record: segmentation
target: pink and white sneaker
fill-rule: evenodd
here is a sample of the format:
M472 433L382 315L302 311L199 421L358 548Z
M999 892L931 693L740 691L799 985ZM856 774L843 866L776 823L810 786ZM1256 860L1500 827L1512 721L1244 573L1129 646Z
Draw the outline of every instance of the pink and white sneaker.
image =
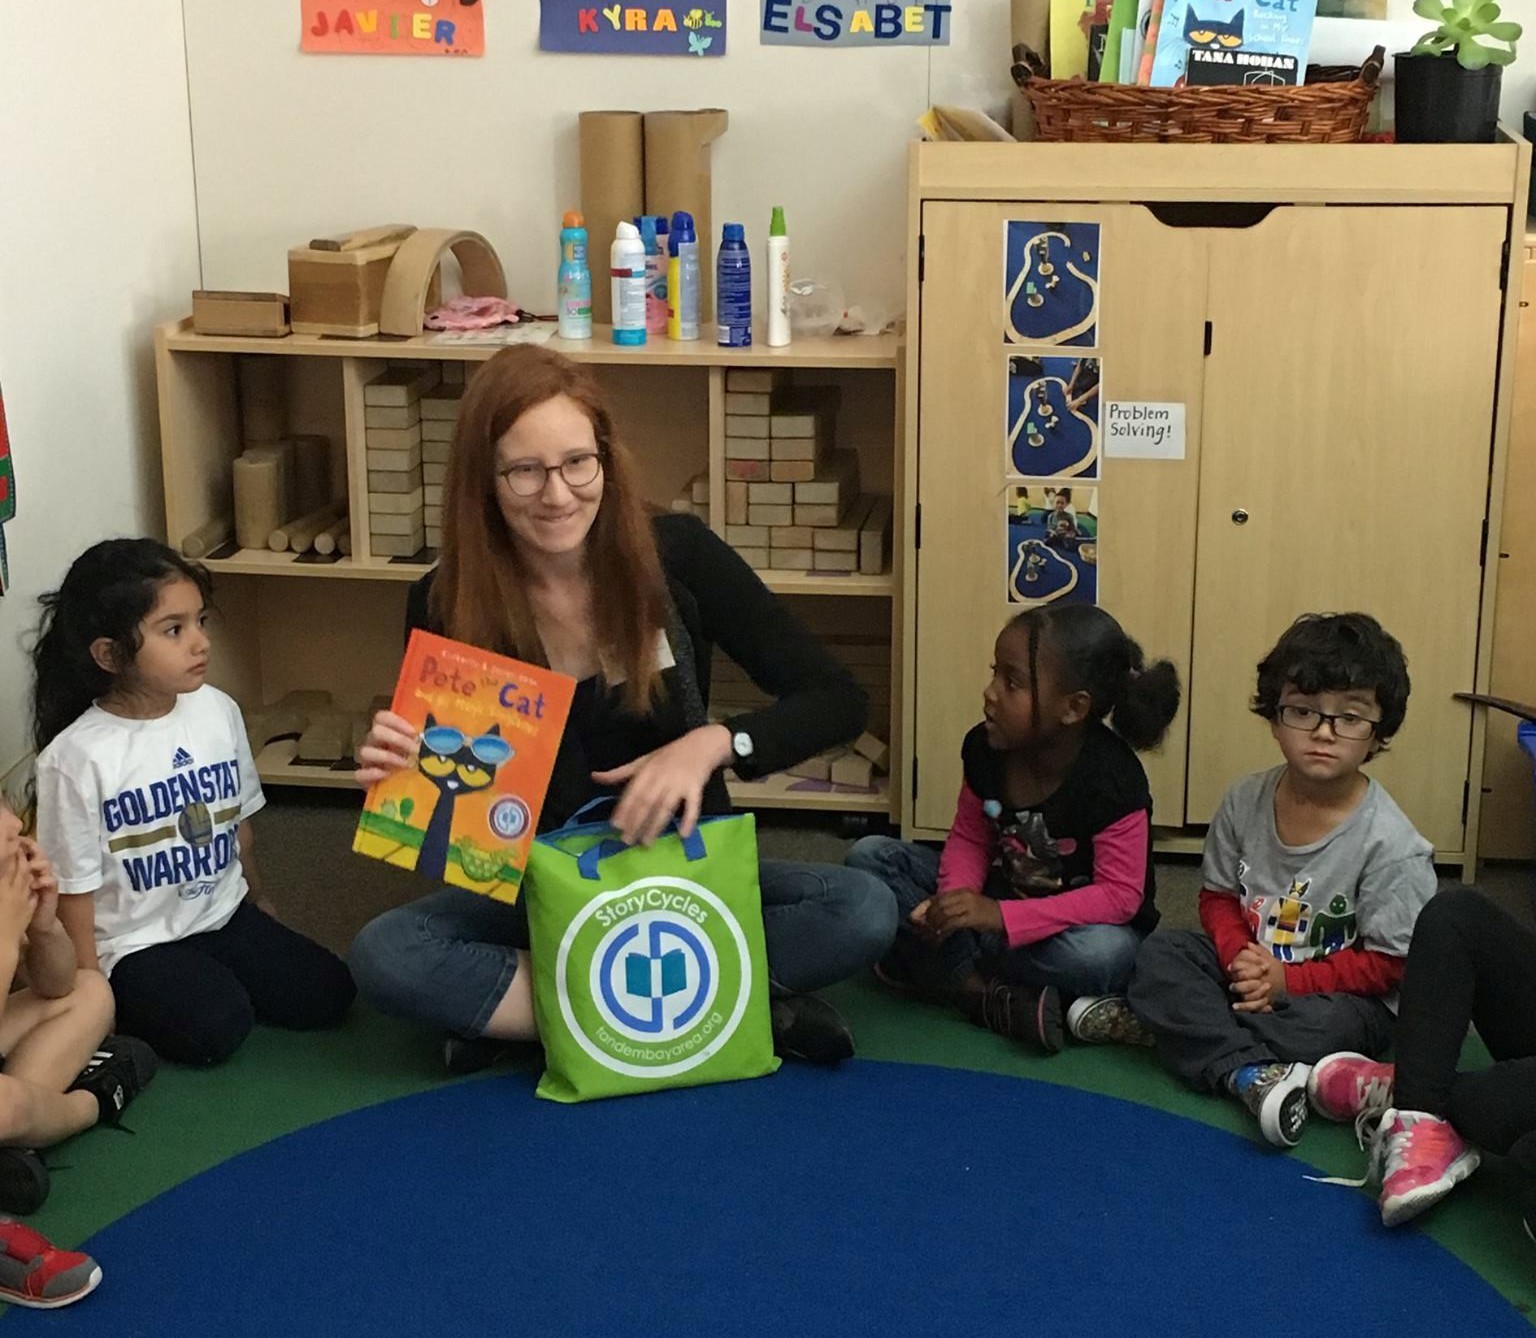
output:
M1480 1161L1479 1153L1467 1145L1449 1122L1423 1112L1386 1110L1376 1134L1372 1166L1383 1165L1379 1203L1383 1224L1389 1227L1404 1223L1431 1207L1476 1170Z
M1394 1065L1371 1060L1358 1052L1338 1052L1325 1057L1313 1067L1308 1082L1308 1095L1312 1108L1325 1118L1340 1122L1375 1120L1392 1105Z

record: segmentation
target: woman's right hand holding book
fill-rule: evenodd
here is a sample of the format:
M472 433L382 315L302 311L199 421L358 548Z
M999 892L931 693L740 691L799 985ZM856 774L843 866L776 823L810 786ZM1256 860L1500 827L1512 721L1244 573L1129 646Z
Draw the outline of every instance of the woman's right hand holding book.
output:
M357 754L358 768L355 774L356 783L366 788L402 770L416 765L420 743L419 733L406 719L388 710L375 713L371 728L360 746Z

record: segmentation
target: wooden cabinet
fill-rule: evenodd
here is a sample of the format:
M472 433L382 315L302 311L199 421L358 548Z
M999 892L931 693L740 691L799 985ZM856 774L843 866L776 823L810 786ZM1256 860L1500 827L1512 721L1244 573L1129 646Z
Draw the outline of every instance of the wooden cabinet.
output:
M350 504L351 555L326 558L225 545L205 559L216 580L217 640L211 679L240 700L248 716L293 692L324 690L339 712L357 713L391 690L400 659L406 589L430 568L428 559L390 559L371 553L364 386L392 363L476 364L496 352L495 346L439 344L426 337L408 340L264 339L196 335L184 320L156 330L156 351L168 539L176 547L206 522L230 512L232 463L243 447L238 359L272 358L287 433L324 435L331 444L330 491ZM550 341L549 347L595 365L621 433L640 459L649 499L663 510L699 474L709 475L710 524L725 533L725 381L730 368L778 368L794 385L837 389L836 445L857 453L862 491L888 497L903 484L895 453L900 415L900 342L896 336L798 340L788 348L723 349L706 342L618 348L602 332L591 342ZM896 657L905 506L898 492L891 564L880 574L837 575L771 570L761 574L851 667L871 695L870 730L898 750L900 679ZM864 790L783 776L731 787L740 805L894 816L895 798L886 777ZM290 741L275 743L256 760L265 782L316 786L350 786L350 769L301 764ZM715 700L755 691L740 670L717 660Z
M1508 141L1452 158L1436 148L1029 145L916 145L912 170L908 476L916 508L906 629L910 764L901 813L908 834L939 836L948 825L960 780L959 741L976 719L995 632L1019 607L1004 584L1006 512L1020 454L1006 447L1009 356L1096 358L1101 402L1182 404L1187 428L1181 459L1099 458L1099 476L1041 480L1095 495L1097 596L1151 655L1171 658L1185 682L1185 704L1162 750L1146 758L1164 843L1190 849L1232 779L1276 760L1266 728L1249 713L1257 660L1299 612L1359 608L1373 613L1405 644L1414 685L1406 727L1373 768L1448 863L1473 855L1483 722L1451 695L1488 681L1488 619L1496 573L1484 564L1484 525L1497 527L1508 402L1498 375L1514 312L1505 303L1506 242L1525 173L1526 146ZM1004 231L1009 222L1097 228L1098 320L1090 343L1053 346L1007 342Z

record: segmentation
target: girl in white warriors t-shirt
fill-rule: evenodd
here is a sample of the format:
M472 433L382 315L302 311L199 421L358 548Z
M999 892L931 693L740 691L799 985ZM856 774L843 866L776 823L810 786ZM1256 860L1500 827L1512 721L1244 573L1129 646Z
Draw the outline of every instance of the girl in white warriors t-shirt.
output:
M61 919L70 930L82 966L103 969L114 990L119 1030L148 1041L164 1058L197 1065L219 1062L239 1047L255 1019L295 1029L337 1025L355 994L344 963L249 901L252 847L249 818L265 804L238 705L205 682L211 645L206 631L209 574L156 541L119 539L97 544L75 561L58 591L44 597L44 618L34 654L39 841L59 875Z

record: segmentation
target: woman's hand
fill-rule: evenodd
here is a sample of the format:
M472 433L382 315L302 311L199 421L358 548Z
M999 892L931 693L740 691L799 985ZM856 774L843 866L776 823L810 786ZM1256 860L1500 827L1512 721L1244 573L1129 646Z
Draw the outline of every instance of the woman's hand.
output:
M365 788L416 764L420 743L419 733L406 719L389 711L380 711L374 717L372 726L357 752L358 769L355 774L356 782Z
M1004 928L999 903L993 899L973 891L955 890L931 897L915 907L908 919L934 944L939 944L959 930L972 930L980 932L1000 932Z
M730 731L718 723L695 728L677 740L610 771L592 773L592 780L601 785L625 787L609 821L626 844L651 845L660 835L681 808L678 830L685 838L694 831L701 809L704 789L711 776L728 762L732 755Z

